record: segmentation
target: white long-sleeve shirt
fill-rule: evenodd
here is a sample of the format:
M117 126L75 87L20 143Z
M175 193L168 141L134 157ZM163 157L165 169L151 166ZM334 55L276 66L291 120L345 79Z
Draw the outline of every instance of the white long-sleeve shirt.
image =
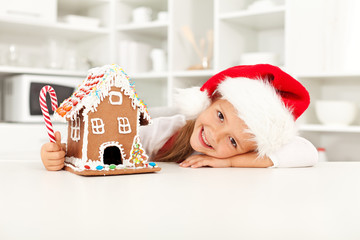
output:
M153 124L146 126L141 126L139 134L140 136L141 142L150 159L156 155L156 154L173 134L186 124L185 116L181 115L176 115L169 117L161 117L153 119ZM285 145L278 151L274 154L268 156L273 162L273 167L303 167L312 166L316 164L318 160L318 154L316 149L311 142L301 137L295 136L292 141Z

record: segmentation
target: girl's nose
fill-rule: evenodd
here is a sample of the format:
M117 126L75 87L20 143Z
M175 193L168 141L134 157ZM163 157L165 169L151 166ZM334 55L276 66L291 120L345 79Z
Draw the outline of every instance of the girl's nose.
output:
M227 131L226 127L222 126L221 127L217 127L214 131L213 133L213 137L215 142L218 143L222 140L228 135L229 135L228 130Z

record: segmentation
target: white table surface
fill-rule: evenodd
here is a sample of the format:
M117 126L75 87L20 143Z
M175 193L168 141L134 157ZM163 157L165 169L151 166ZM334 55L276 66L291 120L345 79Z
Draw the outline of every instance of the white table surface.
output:
M284 239L288 240L301 239L360 239L360 162L324 163L311 168L277 169L241 169L237 168L219 169L206 168L196 169L184 169L173 163L159 163L163 170L157 173L101 177L84 177L75 175L65 171L53 172L45 171L40 161L0 161L0 239L161 239Z

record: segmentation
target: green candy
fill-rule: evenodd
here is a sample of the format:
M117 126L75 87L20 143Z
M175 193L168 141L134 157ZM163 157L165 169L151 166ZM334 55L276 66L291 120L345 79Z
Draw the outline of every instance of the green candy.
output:
M108 167L111 169L115 169L116 167L116 165L112 164Z

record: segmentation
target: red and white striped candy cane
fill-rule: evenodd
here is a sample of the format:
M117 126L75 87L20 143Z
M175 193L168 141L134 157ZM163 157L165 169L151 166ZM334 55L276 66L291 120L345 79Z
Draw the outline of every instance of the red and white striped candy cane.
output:
M52 110L55 111L57 108L57 99L55 91L51 86L47 85L41 89L39 99L40 105L44 119L48 134L51 142L56 142L52 123L50 117L49 112L47 108L46 99L46 94L48 91L51 99Z

